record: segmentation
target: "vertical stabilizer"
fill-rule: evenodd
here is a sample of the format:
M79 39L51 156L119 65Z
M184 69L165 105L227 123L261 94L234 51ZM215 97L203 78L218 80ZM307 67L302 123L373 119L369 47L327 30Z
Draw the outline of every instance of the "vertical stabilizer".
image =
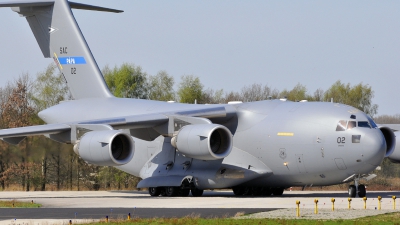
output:
M12 10L26 18L45 58L53 58L58 67L66 80L74 99L91 98L106 98L112 96L105 82L101 72L88 46L72 13L71 8L102 11L117 12L122 12L122 11L94 6L77 3L68 2L67 0L56 0L38 1L27 0L23 1L0 2L0 7L12 7Z

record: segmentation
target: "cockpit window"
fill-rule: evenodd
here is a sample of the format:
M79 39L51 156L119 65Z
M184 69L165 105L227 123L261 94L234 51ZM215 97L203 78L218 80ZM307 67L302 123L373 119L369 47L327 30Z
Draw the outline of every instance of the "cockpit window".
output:
M371 117L367 116L369 122L372 128L376 128L378 126L376 124Z
M356 127L356 121L349 121L348 124L347 129L350 130L351 130L351 129Z
M337 125L336 131L344 131L346 130L347 122L346 120L340 120Z
M358 123L358 127L360 127L371 128L371 127L368 121L359 121Z

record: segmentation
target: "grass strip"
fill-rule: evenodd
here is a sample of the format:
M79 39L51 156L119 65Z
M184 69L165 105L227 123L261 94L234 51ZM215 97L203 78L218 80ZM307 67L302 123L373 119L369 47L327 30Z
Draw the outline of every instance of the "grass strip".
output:
M135 218L130 220L114 219L110 219L107 224L111 224L126 225L130 224L141 225L215 225L254 225L252 224L261 225L330 225L376 225L374 224L385 225L400 224L400 213L394 213L382 214L380 215L346 220L342 219L336 220L317 220L295 219L267 219L269 218L261 219L240 219L240 220L232 218L215 218L205 219L197 217L171 218L159 218L145 219ZM106 224L105 218L103 221L95 223L90 223L91 225L102 224Z
M41 207L41 204L34 203L30 202L21 202L14 200L10 200L12 201L0 201L0 208L37 208Z

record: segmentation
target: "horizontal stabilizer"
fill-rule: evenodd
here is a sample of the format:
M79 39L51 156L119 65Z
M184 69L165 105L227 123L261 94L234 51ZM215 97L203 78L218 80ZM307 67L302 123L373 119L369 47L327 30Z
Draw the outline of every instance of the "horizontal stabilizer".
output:
M0 7L31 7L48 6L53 5L55 0L40 1L30 0L23 0L21 1L14 1L2 2L0 3ZM124 11L108 8L91 5L73 2L69 2L70 7L74 9L90 10L95 11L100 11L117 13L121 13Z
M48 6L54 4L54 0L44 1L43 1L26 0L22 1L14 1L2 2L0 3L0 7L31 7L44 6Z
M102 11L107 12L120 13L124 12L123 10L119 10L108 8L96 6L84 4L81 3L69 2L70 7L74 9L90 10L95 11Z

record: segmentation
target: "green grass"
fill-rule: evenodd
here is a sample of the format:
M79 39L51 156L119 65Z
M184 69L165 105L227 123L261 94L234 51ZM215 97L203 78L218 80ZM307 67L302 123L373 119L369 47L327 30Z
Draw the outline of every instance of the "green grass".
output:
M10 201L0 201L0 208L37 208L41 207L41 204L34 203L30 202L21 202L14 200Z
M256 225L260 224L273 225L334 225L338 224L341 225L370 225L380 224L384 225L389 224L400 224L400 213L391 213L389 214L384 214L376 216L366 217L357 219L345 220L313 220L291 219L240 219L224 218L204 219L196 217L172 218L162 218L144 219L140 219L136 218L129 221L125 220L110 220L108 224L113 224L124 225L131 224L148 225L146 224L155 225L207 225L211 224L220 225L234 225L238 224L243 225ZM89 223L92 224L106 224L105 220L98 223Z

